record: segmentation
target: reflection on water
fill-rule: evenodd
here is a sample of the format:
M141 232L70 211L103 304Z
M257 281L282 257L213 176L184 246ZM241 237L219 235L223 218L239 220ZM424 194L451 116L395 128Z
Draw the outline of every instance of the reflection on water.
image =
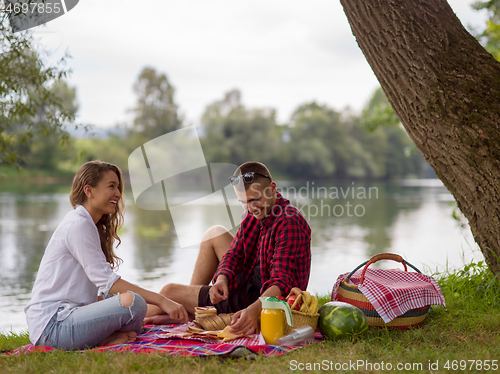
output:
M474 258L482 259L481 253L477 250L467 225L463 228L452 216L451 196L438 180L417 180L398 183L306 182L300 183L278 182L280 192L300 209L308 220L312 229L312 268L309 289L320 293L329 292L338 275L350 271L374 254L382 252L399 253L408 261L428 274L446 267L458 267ZM0 313L2 317L0 329L18 331L26 328L23 309L27 302L46 243L63 217L71 208L68 197L69 190L67 186L44 186L43 190L34 188L0 188ZM167 282L189 283L197 254L197 246L179 247L176 230L186 230L194 235L202 234L203 228L218 221L214 208L220 202L214 201L207 205L191 206L191 219L176 227L169 213L165 211L148 211L137 208L127 193L125 225L120 234L122 243L116 252L124 261L118 272L127 280L157 291ZM382 267L399 267L389 261L376 264Z

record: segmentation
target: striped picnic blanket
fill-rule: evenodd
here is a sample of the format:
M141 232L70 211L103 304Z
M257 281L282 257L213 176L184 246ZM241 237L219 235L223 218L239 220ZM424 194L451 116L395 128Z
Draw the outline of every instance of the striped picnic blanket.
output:
M94 348L89 350L100 352L106 351L121 352L144 353L163 353L175 356L206 356L210 355L229 356L249 356L253 355L274 356L285 354L298 348L299 347L284 347L273 345L267 345L261 340L259 334L255 334L248 338L243 338L223 343L215 343L198 338L176 338L170 333L177 332L180 334L187 329L187 325L166 325L158 326L154 325L144 326L142 334L138 335L137 340L132 343L107 346ZM49 347L34 346L29 344L7 353L7 355L18 355L39 352L48 352L56 350ZM318 331L315 337L315 341L319 341L323 338ZM167 334L169 335L168 340L162 337Z
M358 286L358 290L365 296L386 324L387 323L411 310L425 307L431 305L443 305L445 308L445 299L436 281L432 277L419 273L403 271L399 269L389 269L385 270L368 268L366 272L363 283L359 285L362 269L357 270L349 279L348 284L353 284ZM337 300L338 287L347 277L350 273L346 273L339 276L332 290L332 300Z

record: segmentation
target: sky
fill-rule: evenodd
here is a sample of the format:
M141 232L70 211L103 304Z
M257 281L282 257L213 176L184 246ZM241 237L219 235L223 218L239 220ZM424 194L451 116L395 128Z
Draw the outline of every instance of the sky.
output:
M198 124L206 106L223 98L225 92L237 88L242 92L242 102L249 108L274 108L277 112L278 123L286 123L296 107L314 100L340 111L349 108L356 113L363 108L379 84L356 42L339 1L325 0L300 1L296 0L175 0L132 1L128 0L81 0L78 5L66 14L34 30L39 43L52 53L53 58L61 57L67 49L72 57L67 64L72 71L68 84L76 87L79 106L77 123L92 124L98 127L112 127L119 123L131 123L133 115L131 111L137 100L132 86L143 68L149 66L166 75L175 89L174 99L186 124ZM470 0L449 0L450 5L464 26L482 27L486 18L486 13L472 10Z

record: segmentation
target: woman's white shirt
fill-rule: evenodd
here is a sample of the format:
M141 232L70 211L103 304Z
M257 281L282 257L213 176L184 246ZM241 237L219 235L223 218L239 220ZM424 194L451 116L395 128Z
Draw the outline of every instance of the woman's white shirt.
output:
M79 307L93 303L98 301L98 296L107 293L120 276L113 272L102 251L98 231L88 211L83 206L79 205L72 211L68 212L53 234L45 250L32 291L32 297L25 309L30 338L33 345L39 339L45 327L60 306L64 308L57 314L57 320L61 321L68 317L72 311Z

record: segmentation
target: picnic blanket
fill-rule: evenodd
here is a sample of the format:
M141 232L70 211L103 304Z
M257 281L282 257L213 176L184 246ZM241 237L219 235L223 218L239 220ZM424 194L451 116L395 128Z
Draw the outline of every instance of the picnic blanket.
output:
M432 277L419 273L403 271L400 269L389 269L388 270L367 268L363 284L359 284L363 268L359 270L352 275L347 283L357 285L359 290L369 301L386 324L395 318L405 314L407 311L432 305L442 305L445 307L445 299L436 281ZM332 300L337 300L337 295L339 286L350 273L346 273L339 276L332 290Z
M120 344L100 347L89 349L89 351L100 352L106 351L121 352L144 353L163 353L175 356L206 356L210 355L229 356L250 356L254 355L273 356L281 355L297 349L299 347L285 347L273 345L266 345L259 334L255 334L248 338L243 338L223 343L216 343L200 338L174 337L176 333L180 335L185 333L189 324L183 325L148 325L144 327L143 331L137 338L135 342L127 344ZM55 348L36 346L29 344L7 353L7 355L17 355L39 352L47 352L54 351ZM315 341L320 341L322 337L318 331L315 336Z

